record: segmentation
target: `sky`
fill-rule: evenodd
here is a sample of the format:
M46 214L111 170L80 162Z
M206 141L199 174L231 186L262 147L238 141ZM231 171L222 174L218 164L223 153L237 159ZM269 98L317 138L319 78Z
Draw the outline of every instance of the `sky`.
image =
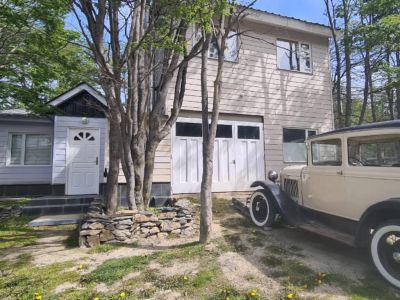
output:
M325 24L328 22L327 18L324 14L325 8L324 0L259 0L255 3L254 8L255 8L282 15L302 19L307 21Z

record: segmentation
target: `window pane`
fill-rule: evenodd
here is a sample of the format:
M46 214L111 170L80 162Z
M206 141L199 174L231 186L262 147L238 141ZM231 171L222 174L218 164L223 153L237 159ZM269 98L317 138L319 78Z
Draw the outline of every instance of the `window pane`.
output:
M283 148L284 162L306 162L307 160L307 155L306 144L304 143L283 143Z
M216 138L232 138L232 125L218 125L217 127Z
M316 135L318 133L316 131L312 130L308 130L308 137L311 137Z
M238 126L238 138L241 139L260 139L260 136L259 127L251 126Z
M340 166L342 163L342 159L341 142L338 138L333 140L319 141L312 143L312 160L314 165L329 166Z
M23 136L19 134L13 134L11 137L11 150L10 165L18 165L22 164L22 142Z
M230 32L228 38L226 42L226 48L224 54L224 59L227 61L235 62L238 58L238 41L236 32ZM214 36L210 42L209 53L209 58L211 58L218 59L218 55L219 51L218 47L217 40Z
M225 60L228 61L234 62L237 61L238 57L238 41L236 32L231 32L230 31L229 36L226 42L226 47L224 55Z
M295 70L299 71L300 70L299 65L300 65L299 58L298 44L297 42L285 41L278 40L277 43L277 54L278 68L288 70Z
M25 148L25 165L50 165L51 159L51 140L50 136L46 135L26 135Z
M288 129L284 128L283 131L283 142L286 143L304 143L306 138L304 129Z
M304 72L311 72L311 56L310 45L305 43L302 43L301 46L301 51L300 66L300 70Z
M201 137L202 135L202 124L197 123L179 122L177 123L176 124L176 136L198 137Z
M393 136L366 137L354 138L348 139L348 153L349 155L348 160L350 166L362 166L385 167L400 167L400 136L391 135Z

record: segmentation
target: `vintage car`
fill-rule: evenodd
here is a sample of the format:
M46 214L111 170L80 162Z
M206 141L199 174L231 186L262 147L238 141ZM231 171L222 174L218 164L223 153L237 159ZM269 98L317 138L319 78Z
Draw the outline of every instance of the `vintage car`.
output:
M373 262L380 274L389 282L400 289L400 120L351 127L337 130L311 137L306 141L308 161L306 165L295 165L284 168L279 177L277 172L271 170L268 174L269 181L258 181L253 183L251 187L261 187L252 194L248 204L252 220L258 227L271 226L279 214L286 223L357 247L369 248Z

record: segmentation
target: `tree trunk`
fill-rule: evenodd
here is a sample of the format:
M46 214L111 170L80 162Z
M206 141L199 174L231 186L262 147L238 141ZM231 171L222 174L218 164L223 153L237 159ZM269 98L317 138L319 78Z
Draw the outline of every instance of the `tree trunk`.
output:
M343 127L343 114L342 110L341 89L341 57L339 45L336 32L336 24L335 7L333 1L329 2L329 0L325 0L326 10L332 35L334 45L336 65L335 75L336 81L333 88L332 93L336 87L336 103L337 125L339 128ZM332 11L330 10L332 6Z
M400 119L400 87L397 87L396 90L396 105L397 115L397 119ZM396 51L396 65L400 70L400 51ZM397 85L400 85L400 72L398 72L397 75Z
M107 210L108 215L114 214L118 208L119 204L118 185L120 158L119 154L120 152L120 142L118 136L119 124L113 120L109 119L110 128L109 133L109 167L108 169L107 180L105 198Z
M345 127L351 126L352 122L352 89L351 66L351 51L352 37L350 33L349 22L350 24L350 19L349 4L348 0L342 0L343 7L344 13L344 50L345 60L346 82L346 101L345 110L346 108L345 115Z
M200 222L200 243L206 243L209 239L211 234L212 222L212 196L211 192L212 166L212 155L210 155L210 151L214 149L210 142L210 131L208 119L208 88L207 84L208 80L208 66L207 68L209 46L211 39L211 34L206 34L201 56L201 90L202 112L202 120L203 142L202 148L203 156L203 170L201 187L200 198L201 207Z
M151 196L151 192L153 180L153 173L154 169L155 155L158 144L159 143L152 142L148 142L146 149L145 163L144 170L144 180L143 193L144 203L145 207L148 207L150 200Z
M395 119L394 106L394 97L393 88L391 87L392 81L392 77L389 71L387 73L387 84L385 90L386 90L386 94L388 101L388 107L389 111L390 119L393 120ZM388 64L388 68L391 66L390 59L391 54L389 50L387 50L386 53L386 63Z

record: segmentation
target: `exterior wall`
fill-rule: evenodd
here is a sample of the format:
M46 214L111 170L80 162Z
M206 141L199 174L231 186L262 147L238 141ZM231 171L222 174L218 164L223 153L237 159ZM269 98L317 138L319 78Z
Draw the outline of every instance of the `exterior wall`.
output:
M50 184L52 176L52 166L6 166L7 158L7 152L9 141L9 133L26 133L49 134L54 141L53 134L53 125L50 121L46 122L23 120L17 121L0 121L0 185L29 184Z
M72 117L56 116L54 122L54 134L53 159L52 184L66 184L66 145L68 130L68 128L96 128L100 129L100 154L99 169L100 167L99 177L100 183L106 182L104 175L104 169L107 164L106 158L108 150L106 144L108 141L108 127L107 120L103 118L88 118L88 124L82 124L81 117Z
M221 113L258 116L263 118L264 122L266 174L271 168L276 170L284 167L282 134L283 128L293 128L316 129L319 133L331 130L333 126L333 114L331 94L330 65L327 38L280 28L253 23L251 24L243 24L241 30L248 32L240 37L240 50L238 62L226 62L224 69L223 90L220 108ZM277 69L276 39L286 39L310 43L312 50L312 74L281 70ZM182 109L189 111L201 111L200 58L195 58L190 64L187 81L185 98ZM213 84L217 65L217 61L209 58L209 95L212 100ZM167 112L172 107L173 90L171 89Z

